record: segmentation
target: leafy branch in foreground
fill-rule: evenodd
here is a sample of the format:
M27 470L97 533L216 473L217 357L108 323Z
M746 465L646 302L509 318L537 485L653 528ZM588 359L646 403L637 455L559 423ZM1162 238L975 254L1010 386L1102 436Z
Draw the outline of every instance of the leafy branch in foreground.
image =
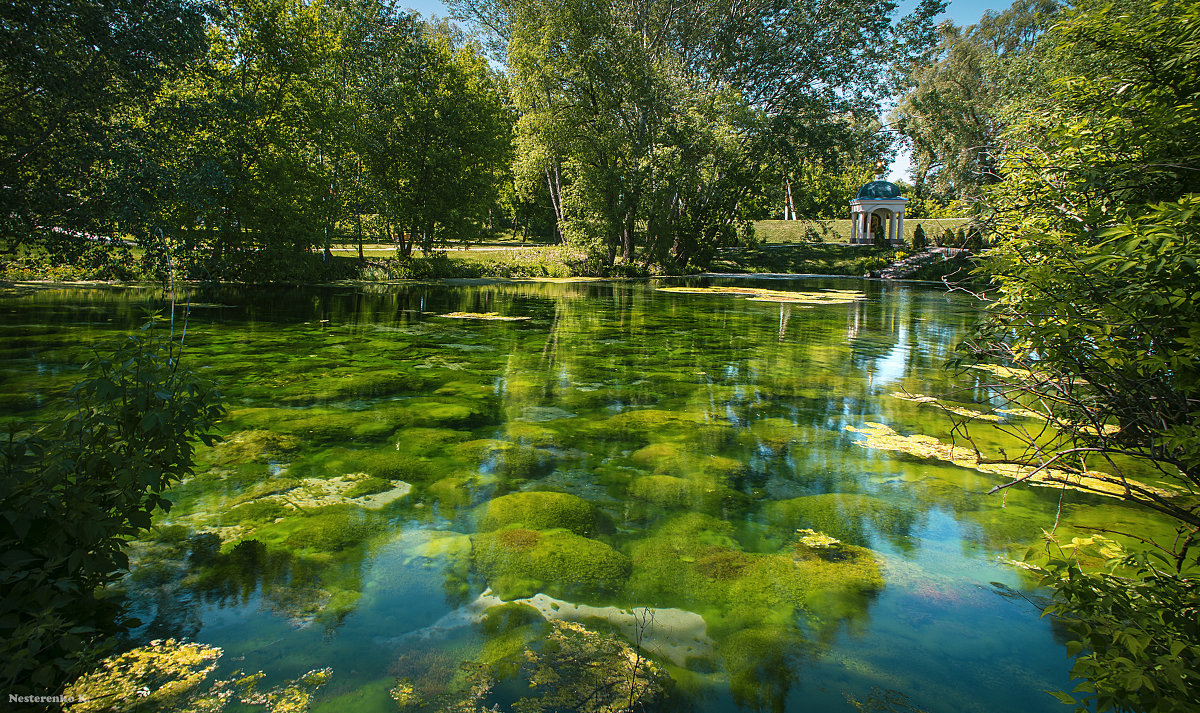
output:
M191 472L195 438L212 443L211 427L224 411L215 387L179 365L179 347L154 331L152 322L126 340L111 356L98 357L86 365L87 378L71 389L69 413L28 432L9 432L0 447L0 618L0 686L14 693L53 690L64 682L103 635L118 628L119 607L97 595L100 588L116 580L129 563L122 549L124 542L150 526L153 512L171 507L161 492Z
M1152 551L1110 559L1110 565L1132 568L1132 577L1111 572L1085 572L1073 555L1078 546L1096 543L1109 547L1114 543L1099 537L1060 545L1051 538L1051 548L1032 569L1046 586L1055 588L1055 596L1044 612L1065 622L1076 638L1067 644L1068 656L1076 656L1071 675L1082 680L1072 692L1081 698L1075 712L1118 710L1181 713L1194 710L1194 693L1200 685L1200 579L1195 565L1180 572L1174 571L1174 562L1162 553ZM1066 692L1052 693L1064 703L1076 705L1076 697Z

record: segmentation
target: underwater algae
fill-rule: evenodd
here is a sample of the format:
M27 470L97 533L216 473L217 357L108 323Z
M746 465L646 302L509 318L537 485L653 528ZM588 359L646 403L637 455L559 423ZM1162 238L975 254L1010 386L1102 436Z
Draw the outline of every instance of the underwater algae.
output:
M216 647L168 639L151 641L146 645L104 660L96 670L81 677L65 689L64 696L77 701L64 706L65 713L90 713L132 711L173 711L203 713L218 713L233 705L261 706L271 713L306 713L315 692L326 684L333 671L329 668L310 671L294 680L261 692L257 686L265 676L262 672L246 675L236 671L232 678L215 680L201 691L201 686L216 668L223 651Z
M898 391L889 394L894 398L921 404L927 404L935 407L943 411L970 419L999 422L1004 420L1002 416L992 413L987 413L948 403L935 397Z
M603 542L583 537L565 529L536 530L515 527L472 536L472 564L483 575L493 591L503 599L509 600L532 596L540 592L562 597L599 596L619 590L626 583L631 566L628 558Z
M479 507L477 531L483 533L517 525L532 530L562 528L585 537L596 531L600 521L596 508L586 500L570 494L554 492L531 491L508 494L493 499Z
M919 423L948 418L933 404L910 408L887 397L902 386L918 394L954 393L937 369L961 326L954 298L906 287L828 281L817 285L860 287L840 294L794 281L789 299L808 293L871 296L834 309L796 302L785 325L779 309L749 305L756 289L688 298L635 283L574 285L391 286L380 292L317 291L193 321L188 343L231 399L225 442L198 448L196 476L167 496L177 504L131 552L133 571L118 592L145 622L122 646L181 636L225 649L221 665L193 690L204 701L213 680L251 679L235 669L266 670L263 688L330 664L336 673L310 703L320 711L516 711L541 691L527 686L534 669L559 673L603 650L652 658L679 710L840 710L850 691L861 701L876 683L912 692L914 704L932 712L1003 709L1011 688L974 671L990 649L968 657L951 639L964 628L993 625L1039 634L1047 625L1022 611L991 615L987 580L1021 584L995 559L1035 540L1054 492L1013 490L1005 512L975 497L996 474L939 467L935 478L905 450L873 454L845 437L841 427L899 409ZM1062 657L1061 646L1038 639L1027 648L1054 661L997 653L997 665L1042 691ZM1113 506L1097 498L1069 505L1063 522L1106 523ZM439 316L470 309L535 317L511 328ZM578 631L560 645L553 621L569 622L628 647L611 646ZM66 340L43 352L49 360L77 359L78 345ZM230 683L229 712L271 707L240 696ZM550 697L523 710L567 710L579 699ZM399 489L398 498L377 508L367 498ZM11 378L2 391L18 394L27 382ZM569 676L543 689L576 687ZM67 382L50 364L53 388Z

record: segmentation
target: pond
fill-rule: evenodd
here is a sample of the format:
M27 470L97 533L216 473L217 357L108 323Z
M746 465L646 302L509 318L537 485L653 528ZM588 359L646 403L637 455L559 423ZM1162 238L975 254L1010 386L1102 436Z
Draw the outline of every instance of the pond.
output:
M571 691L621 686L588 670L631 673L628 656L650 658L655 676L637 691L652 709L711 711L1058 711L1046 689L1070 689L1065 647L1050 621L1039 617L1038 596L1012 561L1060 516L1059 536L1081 535L1080 525L1161 527L1115 500L1037 487L984 495L1002 476L871 445L872 424L951 442L953 421L944 405L912 397L953 394L957 407L984 412L983 371L954 375L944 366L975 317L976 301L929 287L832 278L408 284L265 290L193 289L188 299L186 360L220 385L229 406L222 443L198 451L196 475L168 493L175 505L131 551L132 570L115 592L142 622L124 646L175 637L223 649L215 677L262 670L269 685L329 667L333 674L312 701L314 711L380 711L449 709L485 677L488 705L548 691L560 705L598 710L604 694L582 705ZM10 291L0 298L0 419L34 420L78 378L78 365L167 304L161 289L82 287ZM816 300L746 294L660 289L705 284L822 293ZM1004 435L985 422L971 429L984 443L1004 443Z

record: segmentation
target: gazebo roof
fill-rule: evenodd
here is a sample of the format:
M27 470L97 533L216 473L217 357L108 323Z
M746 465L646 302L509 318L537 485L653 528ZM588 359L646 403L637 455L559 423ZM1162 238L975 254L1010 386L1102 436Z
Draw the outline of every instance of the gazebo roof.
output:
M902 198L899 187L893 183L882 180L877 180L866 184L860 188L856 196L856 200L866 199L871 200L894 200Z

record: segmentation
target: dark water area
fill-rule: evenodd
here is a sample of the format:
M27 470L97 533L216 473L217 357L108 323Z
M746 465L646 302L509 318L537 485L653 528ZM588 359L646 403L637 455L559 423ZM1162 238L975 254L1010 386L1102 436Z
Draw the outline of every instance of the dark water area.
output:
M186 364L218 383L228 402L222 443L198 451L196 474L167 494L176 506L130 549L132 570L115 592L143 623L126 646L172 636L223 648L219 673L263 670L271 682L329 666L334 673L313 704L314 711L397 711L391 690L404 679L436 709L464 686L462 661L488 664L499 682L488 704L527 696L520 670L524 650L539 648L548 620L572 622L639 645L672 681L661 710L849 711L862 710L1056 711L1062 706L1044 691L1071 688L1065 648L1035 604L1040 595L1011 561L1055 523L1060 491L1030 488L985 495L1002 477L865 444L870 423L950 442L953 421L945 409L899 396L952 394L959 408L988 411L977 377L944 368L976 316L977 302L930 287L832 278L803 279L406 284L265 290L218 288L179 293L174 332L186 335ZM14 291L0 295L0 422L25 424L50 415L93 351L108 349L169 301L160 289L73 287ZM1116 501L1071 492L1063 498L1059 535L1069 538L1083 525L1161 528ZM763 302L732 294L685 294L656 288L686 284L750 285L778 290L862 292L861 299L821 304ZM981 444L1004 445L1006 436L992 424L971 427ZM448 318L454 312L497 313L514 321Z

